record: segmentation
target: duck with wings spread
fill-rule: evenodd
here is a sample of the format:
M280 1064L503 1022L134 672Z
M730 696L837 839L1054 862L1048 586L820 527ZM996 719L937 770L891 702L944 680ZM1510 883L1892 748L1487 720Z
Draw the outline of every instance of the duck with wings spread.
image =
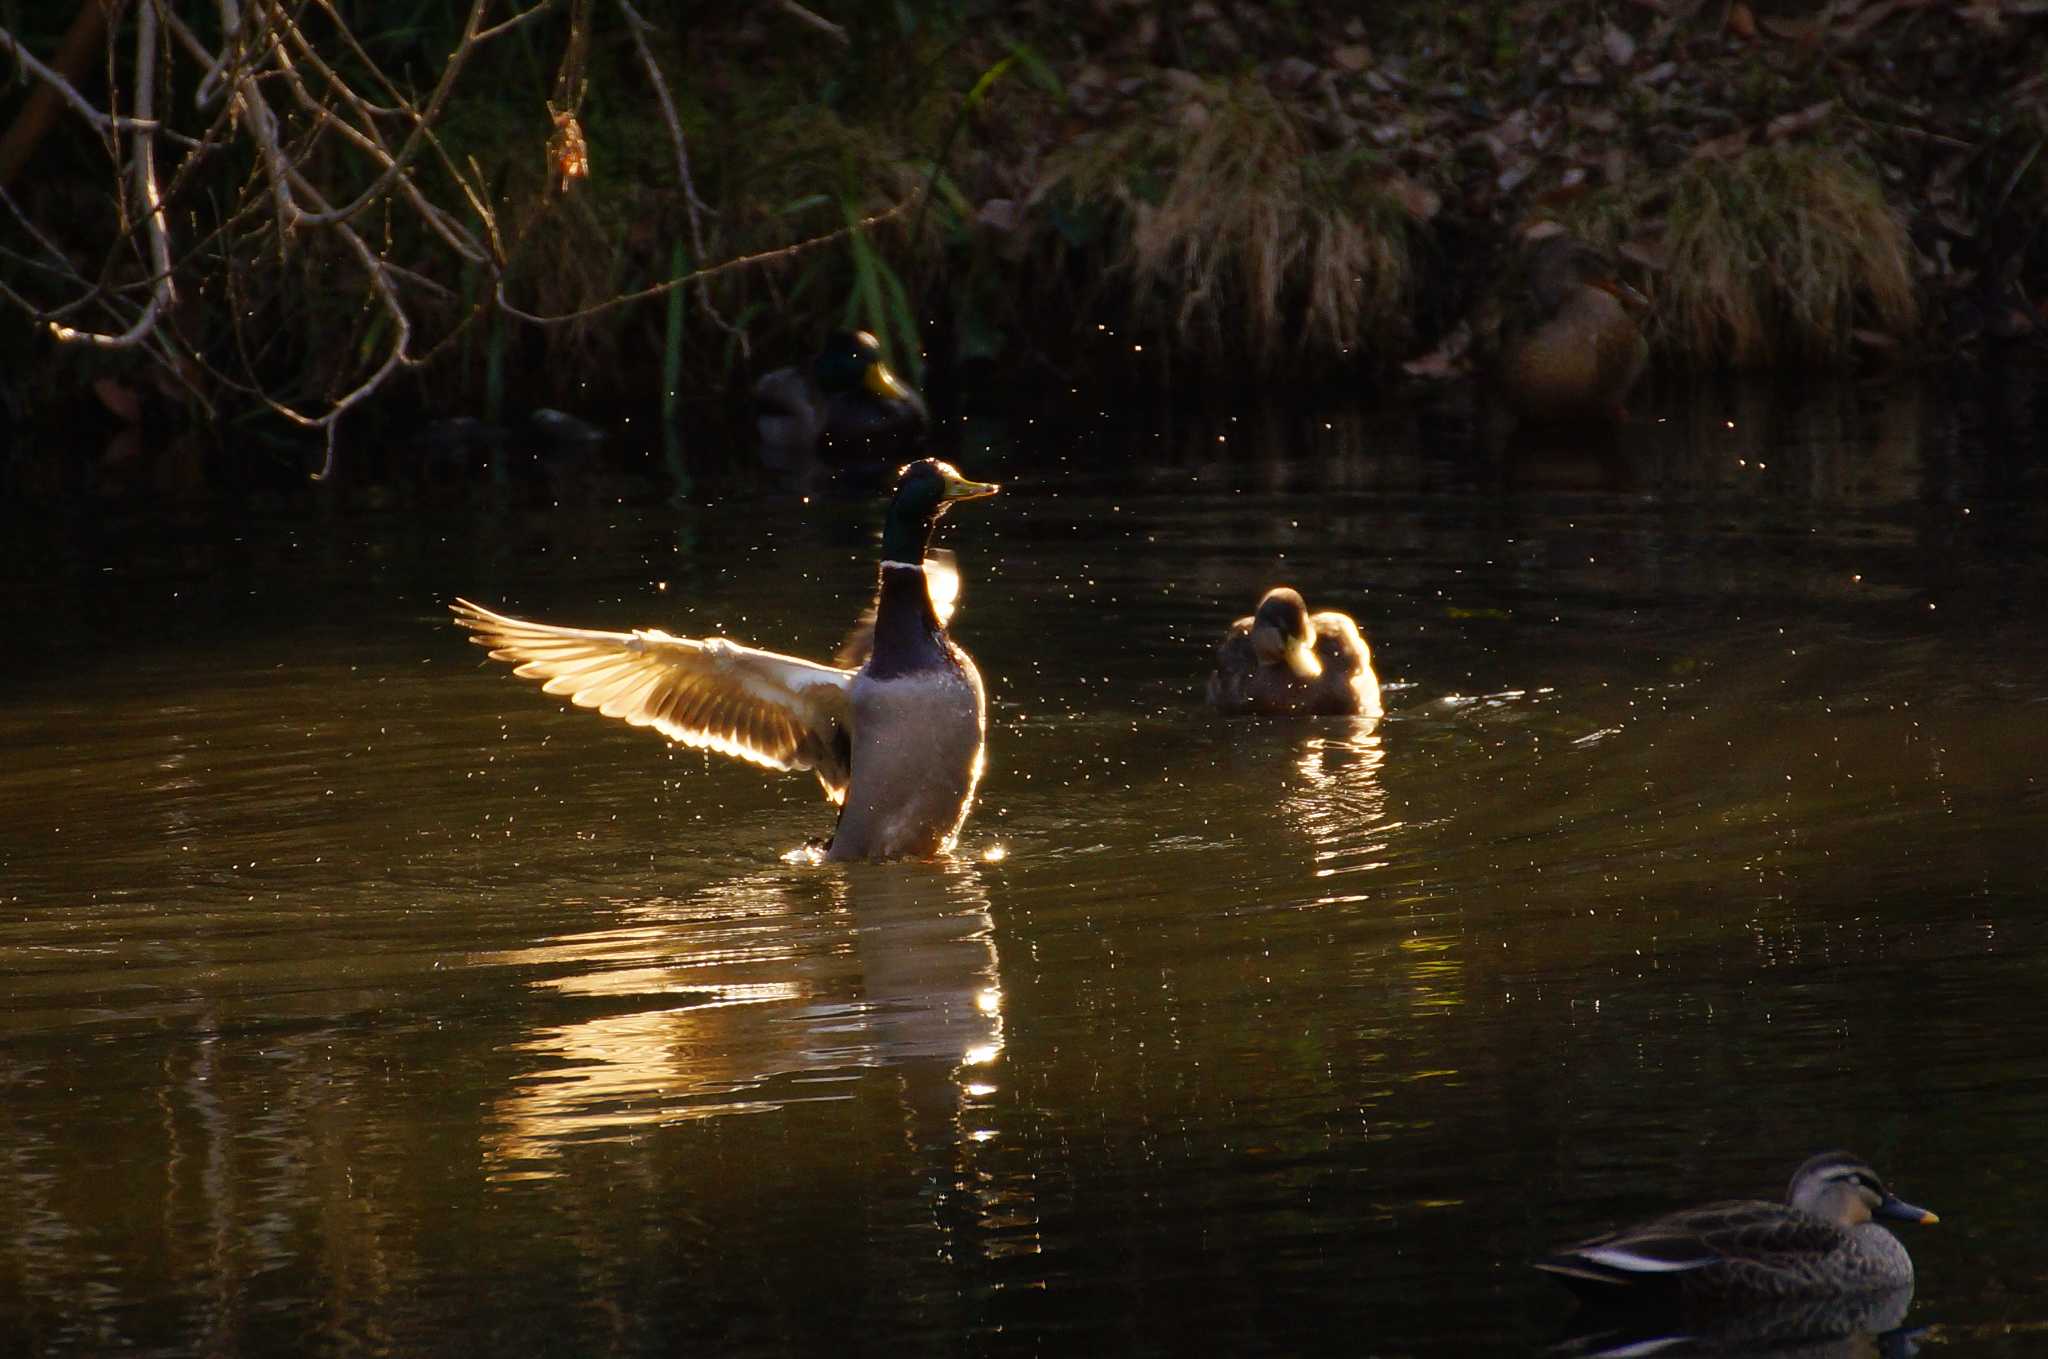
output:
M654 628L620 632L563 627L509 617L460 598L451 606L455 618L492 657L516 665L515 674L543 681L543 690L636 726L653 728L679 744L729 755L775 770L809 769L840 814L824 858L831 861L932 857L949 851L967 815L983 768L986 706L982 682L972 659L946 632L958 578L945 559L927 556L934 525L954 503L995 495L997 485L970 481L946 462L924 458L902 468L886 516L872 628L863 627L834 664L822 664L713 638L680 638Z

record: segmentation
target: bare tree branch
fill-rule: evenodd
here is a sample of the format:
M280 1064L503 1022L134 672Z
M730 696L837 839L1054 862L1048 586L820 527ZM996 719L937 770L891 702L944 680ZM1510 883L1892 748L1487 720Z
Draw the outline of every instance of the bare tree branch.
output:
M512 317L535 325L552 326L586 319L620 307L660 297L676 289L736 270L782 262L809 251L870 230L901 216L919 199L916 194L880 212L830 232L798 242L700 268L667 281L553 317L530 313L514 305L504 295L506 279L499 278L496 294L498 307Z
M111 93L98 105L71 82L80 54L42 62L0 27L0 46L57 117L78 119L106 143L112 212L89 216L84 229L112 220L95 269L78 241L34 221L32 209L0 188L0 223L30 243L0 245L0 260L18 266L0 287L0 304L21 310L69 344L141 350L207 409L221 393L259 402L282 420L323 436L322 480L335 472L341 423L402 370L425 364L487 314L549 328L698 286L703 313L729 334L746 335L716 312L705 284L732 271L771 266L902 217L919 195L821 236L706 265L709 208L696 190L682 118L637 0L618 5L670 137L693 250L692 272L558 316L532 313L511 303L512 274L542 215L509 236L501 229L491 182L473 157L458 164L440 135L453 101L483 46L563 13L563 0L470 0L455 40L423 93L396 80L358 39L335 0L213 0L218 37L196 16L197 0L126 0L133 5L133 44L109 21L79 40L106 44ZM326 294L344 296L358 270L364 278L353 342L339 345L322 332L333 312L300 305L284 266L304 260ZM182 295L225 309L226 356L183 338L170 319ZM578 0L562 76L580 94L590 3ZM791 0L779 0L785 12L844 43L846 31ZM192 83L195 116L173 97L181 74ZM115 12L123 0L90 0Z
M679 181L683 190L690 226L694 261L701 263L706 255L702 227L702 215L711 211L698 195L691 175L686 141L666 82L646 37L649 26L630 0L618 0L642 62L655 89L657 100L670 134L677 161ZM741 335L716 309L708 289L699 287L698 295L704 314L728 334Z
M551 12L561 0L540 0L529 10L517 14L487 29L480 29L476 36L479 42L491 41L504 35L527 23Z
M158 26L155 0L145 0L137 8L134 100L137 117L132 135L135 193L144 218L152 277L152 291L149 303L127 330L117 334L83 331L51 321L51 331L60 341L86 343L105 348L126 348L140 343L151 333L164 309L175 301L166 221L157 183L154 150L155 123L154 116Z
M140 131L150 133L167 132L154 118L126 117L103 112L86 99L63 75L38 60L24 48L8 29L0 26L0 47L12 55L25 72L56 92L77 113L98 130L112 133ZM165 133L175 139L183 140L175 134Z

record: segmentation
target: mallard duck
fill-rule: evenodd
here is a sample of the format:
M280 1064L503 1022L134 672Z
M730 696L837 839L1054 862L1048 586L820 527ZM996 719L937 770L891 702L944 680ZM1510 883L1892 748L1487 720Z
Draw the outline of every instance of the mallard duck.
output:
M1838 1150L1811 1157L1793 1175L1784 1204L1758 1200L1731 1201L1685 1210L1566 1247L1535 1264L1590 1299L1673 1297L1687 1303L1761 1303L1893 1290L1913 1283L1913 1265L1903 1245L1874 1219L1933 1224L1937 1215L1896 1198L1862 1159Z
M1207 688L1208 703L1227 714L1382 716L1381 691L1371 663L1371 652L1352 617L1332 610L1310 614L1300 593L1283 585L1266 592L1253 615L1233 621L1219 645Z
M733 756L775 770L811 769L840 813L824 857L832 861L936 856L950 848L971 806L984 761L985 701L981 678L971 658L949 637L928 576L926 550L936 522L954 503L995 495L997 485L967 480L948 463L926 458L903 467L885 518L871 648L857 667L820 664L719 639L686 639L654 629L616 632L561 627L509 617L459 598L450 609L493 658L517 664L516 675L544 680L543 690L636 726L652 727L677 743Z
M1545 236L1526 251L1517 286L1507 299L1500 334L1499 376L1507 403L1525 423L1621 419L1626 398L1646 365L1649 349L1631 310L1648 308L1647 298L1618 277L1611 263L1599 252L1575 237L1562 233Z
M892 466L921 441L930 421L923 397L888 368L874 334L860 331L830 335L808 370L792 367L773 370L756 383L757 427L763 460L780 469L798 468L815 459L840 467L885 459Z

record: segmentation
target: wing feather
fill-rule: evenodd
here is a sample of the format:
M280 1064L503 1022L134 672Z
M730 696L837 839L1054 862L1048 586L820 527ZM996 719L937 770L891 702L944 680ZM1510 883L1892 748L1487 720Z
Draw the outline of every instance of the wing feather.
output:
M503 615L459 598L450 607L456 621L495 659L514 664L514 675L542 681L542 690L631 725L652 728L680 744L732 756L770 769L813 769L833 801L842 799L848 775L846 757L852 671L714 639L683 639L655 629L620 632L561 627Z
M1588 1282L1618 1285L1670 1277L1716 1266L1730 1265L1791 1270L1845 1248L1845 1233L1839 1226L1767 1201L1728 1201L1686 1210L1571 1245L1538 1265L1539 1269Z

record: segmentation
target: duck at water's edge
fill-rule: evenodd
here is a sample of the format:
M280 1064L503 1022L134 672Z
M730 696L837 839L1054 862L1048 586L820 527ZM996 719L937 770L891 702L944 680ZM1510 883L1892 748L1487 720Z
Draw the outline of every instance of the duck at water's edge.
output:
M1609 260L1583 241L1562 232L1544 237L1528 247L1517 283L1504 301L1497 375L1508 406L1525 424L1540 425L1581 421L1613 421L1623 418L1626 398L1646 366L1649 348L1633 313L1648 308L1648 299L1620 278Z
M1253 615L1234 621L1219 644L1206 692L1209 703L1227 715L1352 715L1376 718L1382 715L1381 690L1372 666L1369 647L1351 616L1333 610L1310 614L1300 593L1282 585L1266 592Z
M1794 1174L1784 1203L1755 1200L1723 1202L1677 1212L1566 1247L1535 1263L1537 1268L1560 1278L1588 1301L1607 1304L1665 1299L1686 1304L1761 1304L1889 1291L1913 1284L1913 1266L1905 1247L1878 1220L1934 1224L1937 1215L1896 1198L1863 1160L1843 1152L1828 1152L1809 1159Z
M812 662L713 639L682 639L658 630L615 632L566 628L508 617L461 599L451 606L456 619L493 658L517 664L517 675L544 680L544 690L637 726L652 727L678 743L741 758L774 770L810 769L841 812L825 858L845 860L935 856L949 850L971 807L984 759L985 699L978 669L947 633L945 616L927 584L926 552L935 523L953 503L995 495L997 486L967 480L945 462L925 459L903 468L886 516L871 648L858 669Z
M929 428L929 412L923 397L888 367L876 337L862 330L829 336L808 369L787 366L762 376L755 389L757 431L763 463L785 472L799 471L815 460L855 474L874 466L894 467L915 453Z

